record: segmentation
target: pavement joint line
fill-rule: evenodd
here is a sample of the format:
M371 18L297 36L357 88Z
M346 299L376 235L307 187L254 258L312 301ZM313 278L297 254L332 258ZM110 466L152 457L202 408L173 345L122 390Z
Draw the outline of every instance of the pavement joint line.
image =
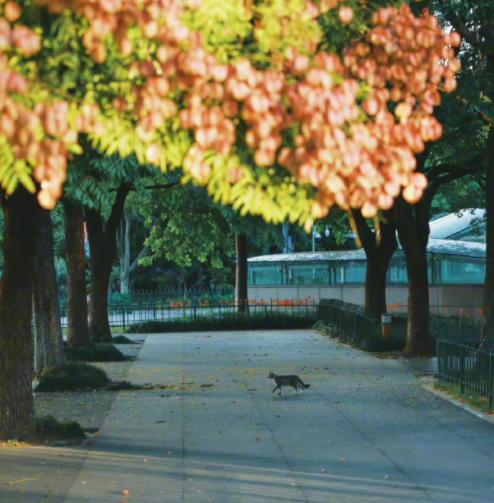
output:
M95 437L93 437L93 442L89 446L85 448L84 454L77 468L74 472L71 483L68 485L69 489L66 493L61 503L65 503L66 502L70 492L70 488L74 485L75 481L84 465L86 460L93 448L94 442ZM117 398L118 393L114 393L114 397L109 408L108 412L110 412ZM140 348L138 353L135 358L131 363L134 364L138 358L139 354L144 345L146 341L145 339L144 342ZM109 416L105 416L103 422L98 429L99 432ZM128 369L127 373L129 373L133 365L132 364Z
M296 474L293 469L278 440L274 432L270 426L267 420L264 411L259 405L258 407L255 393L251 392L245 378L241 378L242 384L256 404L256 408L260 411L264 423L263 426L266 426L270 433L289 470L292 476L294 483L297 479ZM311 503L304 489L303 485L300 481L297 486L298 489L306 502L307 503ZM227 341L222 341L228 349L229 348ZM263 335L263 342L266 343L267 342ZM235 356L231 359L236 362Z
M340 407L337 406L333 408L350 423L357 431L387 459L396 467L399 472L413 484L415 485L415 487L425 494L431 501L434 501L434 497L424 488L419 485L394 459L383 450L361 429L357 423L352 420L342 411ZM323 396L323 400L329 403L329 399Z

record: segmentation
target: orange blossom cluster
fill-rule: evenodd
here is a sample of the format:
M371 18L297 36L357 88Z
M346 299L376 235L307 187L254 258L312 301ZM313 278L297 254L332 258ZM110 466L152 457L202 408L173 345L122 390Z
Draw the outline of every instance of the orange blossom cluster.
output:
M437 140L441 135L441 126L431 114L440 101L438 90L440 83L448 93L455 88L455 72L461 68L450 47L461 43L458 34L444 34L433 16L426 14L416 19L408 7L382 9L373 16L374 27L367 35L365 41L354 44L346 52L343 62L336 56L320 53L312 58L291 48L285 56L285 69L293 76L288 84L282 71L259 72L245 59L230 65L220 65L213 54L206 53L201 35L189 32L181 20L185 7L197 8L202 0L36 0L54 13L68 8L85 16L91 24L84 37L84 44L97 62L105 62L107 52L102 39L111 33L117 39L122 54L131 55L133 48L126 29L137 24L145 37L157 41L156 61L134 62L129 69L129 75L143 77L145 84L133 86L132 99L121 97L114 101L115 108L123 113L132 113L137 120L136 133L147 146L147 159L158 165L162 152L158 134L166 120L178 114L182 127L193 131L195 142L184 160L184 168L200 181L207 181L211 169L205 159L208 149L227 156L237 138L234 119L240 116L249 127L244 142L254 150L254 161L260 166L282 165L303 182L308 182L318 189L318 199L311 212L315 218L325 215L334 203L344 207L362 208L364 216L372 217L380 208L387 209L404 186L403 196L410 202L418 201L427 182L424 176L413 172L417 163L414 154L423 150L423 142ZM33 114L57 125L47 131L61 146L55 155L57 170L62 170L64 135L74 138L65 118L69 106L58 103L54 111L47 107ZM48 176L53 163L42 161L34 174L51 196L40 201L44 207L52 206L60 191L63 176L52 186ZM294 145L283 145L281 132L293 125L299 130ZM97 108L80 116L80 129L91 127ZM368 98L360 105L358 79L368 83ZM343 6L338 14L343 24L351 21L354 12ZM325 0L320 5L322 12L338 7L339 1ZM168 94L177 90L182 91L181 111ZM319 8L307 1L307 11L313 19ZM237 172L230 180L234 184L242 176ZM180 45L188 40L189 50L185 52ZM104 134L93 128L92 135ZM440 63L448 58L449 66Z
M15 23L22 16L22 8L16 3L11 1L3 4L3 17L0 17L0 134L6 138L10 145L16 160L27 160L35 166L34 178L42 185L38 197L42 206L49 208L53 207L62 194L62 186L66 178L68 146L78 142L78 132L69 126L67 118L70 106L64 101L58 101L49 104L37 103L32 110L12 99L11 94L28 95L29 85L25 77L10 68L9 61L9 54L19 53L24 56L29 57L38 53L41 47L41 42L37 34L26 27ZM90 107L81 111L88 124L94 112Z

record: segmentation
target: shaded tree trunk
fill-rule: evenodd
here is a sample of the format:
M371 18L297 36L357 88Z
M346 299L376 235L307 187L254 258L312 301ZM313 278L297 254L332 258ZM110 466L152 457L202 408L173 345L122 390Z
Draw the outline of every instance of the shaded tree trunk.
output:
M387 312L386 291L386 284L388 268L392 257L398 246L396 235L396 227L388 212L383 212L383 216L381 219L377 235L369 226L359 210L354 210L353 214L358 234L366 254L367 261L365 287L365 305L367 309L371 311L376 319L380 319L381 314Z
M484 292L483 313L482 338L494 338L494 126L491 125L488 136L488 154L486 166L486 245L486 272Z
M113 260L106 254L102 253L93 253L94 249L100 247L90 246L91 257L90 259L91 269L91 282L90 295L91 299L90 308L90 336L93 341L100 342L111 342L112 338L109 322L108 311L108 297L110 277L111 273ZM97 239L93 237L93 242Z
M65 203L65 227L66 249L67 281L67 342L70 347L89 347L90 345L87 304L87 297L85 271L84 223L84 215L82 209L70 203Z
M5 217L4 260L0 306L0 440L28 440L35 437L34 410L32 387L32 359L33 355L31 327L32 315L32 300L35 252L39 206L35 195L29 194L23 187L19 187L13 195L2 199Z
M91 283L90 294L91 298L90 309L90 321L89 330L91 339L100 342L111 342L112 338L108 316L108 295L111 272L117 249L116 236L117 230L123 215L126 198L131 188L131 184L125 183L119 187L110 215L105 227L101 213L93 208L86 208L86 220L90 251Z
M131 264L130 243L130 222L124 214L117 232L117 245L120 262L120 292L123 294L127 294L131 292L131 287L135 281L135 276L131 281L131 276L136 271L140 259L144 257L149 250L149 246L144 247L132 263Z
M50 211L39 209L38 234L36 246L33 296L34 300L35 356L35 372L42 372L51 368L58 368L64 365L63 341L61 325L58 291L54 258L54 252L53 229Z
M407 357L425 356L434 352L434 346L430 337L429 322L430 309L429 304L429 285L427 255L427 247L430 230L429 225L429 210L433 195L426 192L421 200L414 205L405 202L401 195L395 202L394 209L394 221L398 231L398 236L406 258L409 287L408 309L407 343L403 354Z
M117 234L117 240L120 258L120 292L123 294L129 294L130 272L130 226L125 214L124 214L120 224L120 228Z
M237 303L239 312L248 312L248 273L247 250L247 236L237 232L235 235L237 261L236 266L236 286L235 299Z

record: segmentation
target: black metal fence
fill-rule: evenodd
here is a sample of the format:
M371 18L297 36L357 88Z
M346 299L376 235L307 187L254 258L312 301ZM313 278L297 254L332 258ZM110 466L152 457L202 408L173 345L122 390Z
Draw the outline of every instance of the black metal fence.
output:
M391 343L383 340L382 331L382 327L380 320L376 320L372 313L363 306L345 302L338 299L322 299L319 305L319 320L323 323L325 327L322 331L333 337L348 342L353 346L368 351L377 351L382 350L385 345Z
M438 380L447 383L451 383L460 387L461 393L468 391L478 394L482 399L487 400L491 409L494 398L494 339L464 339L460 340L441 339L437 340L438 374Z
M174 303L159 303L119 306L110 306L108 311L110 327L121 327L124 332L129 327L148 322L160 322L173 324L188 323L207 318L211 320L221 320L222 318L235 316L241 314L252 317L275 317L280 316L303 317L313 322L317 321L318 305L310 301L295 300L275 301L268 302L264 301L248 301L246 312L240 311L240 307L234 302L226 301L210 302L206 300L198 304L180 302ZM67 308L61 307L61 318L62 328L67 328Z

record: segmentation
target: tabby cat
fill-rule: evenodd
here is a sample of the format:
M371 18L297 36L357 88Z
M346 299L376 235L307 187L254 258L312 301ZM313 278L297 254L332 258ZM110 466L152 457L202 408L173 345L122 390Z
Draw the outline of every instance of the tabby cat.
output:
M276 386L273 390L273 392L279 389L279 395L281 395L281 387L290 387L294 388L294 392L295 394L299 388L301 393L305 389L310 388L310 384L305 384L297 375L293 375L279 376L271 372L270 372L268 376L269 379L272 379Z

